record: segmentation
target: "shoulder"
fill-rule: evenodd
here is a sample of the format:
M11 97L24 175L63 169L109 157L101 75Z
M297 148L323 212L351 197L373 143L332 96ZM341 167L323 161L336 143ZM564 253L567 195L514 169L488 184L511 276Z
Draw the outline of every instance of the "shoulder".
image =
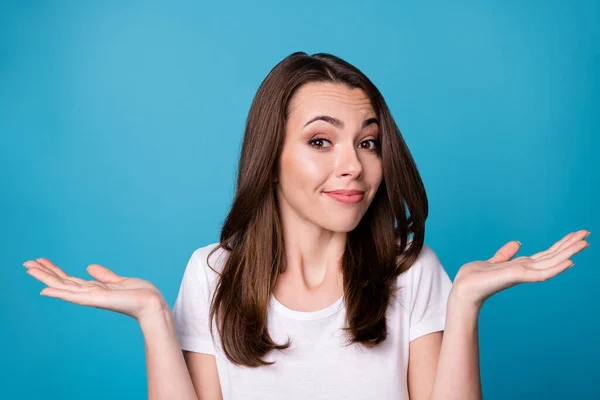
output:
M412 265L403 273L399 276L399 280L404 280L402 281L417 279L425 275L435 273L439 273L440 269L445 271L435 251L427 244L424 243L417 257ZM409 239L405 248L406 250L412 241L412 239Z
M218 241L196 249L193 252L189 259L186 269L186 275L190 275L202 280L206 280L208 283L212 283L218 275L222 272L228 252L227 250L220 247Z
M410 299L413 300L420 295L444 293L452 286L452 282L448 274L435 251L429 245L424 244L418 256L410 268L398 276L397 281L397 286L403 294L409 297L401 296L406 300Z
M426 274L434 272L440 268L443 268L441 264L440 260L437 255L432 248L428 244L424 244L416 260L411 268L414 274L419 275Z

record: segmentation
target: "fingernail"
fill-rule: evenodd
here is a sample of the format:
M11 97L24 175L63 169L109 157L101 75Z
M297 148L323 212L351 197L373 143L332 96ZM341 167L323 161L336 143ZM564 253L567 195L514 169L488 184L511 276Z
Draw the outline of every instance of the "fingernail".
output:
M586 238L592 233L588 231L588 232L584 238Z
M521 245L521 242L517 240L516 241Z

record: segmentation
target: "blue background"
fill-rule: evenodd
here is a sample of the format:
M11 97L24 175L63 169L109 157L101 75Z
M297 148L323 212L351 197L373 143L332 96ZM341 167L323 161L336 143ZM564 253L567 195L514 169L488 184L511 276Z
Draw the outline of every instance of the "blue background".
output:
M0 260L2 270L0 341L4 344L0 361L1 397L8 399L143 399L147 393L143 338L136 321L125 316L37 295L45 285L26 274L22 261L46 256L73 275L90 279L84 268L98 262L125 276L137 276L155 283L172 306L187 261L194 249L217 241L221 224L231 203L243 129L250 103L261 81L277 62L294 51L334 53L357 66L380 88L419 166L431 201L426 242L437 253L452 279L463 263L491 257L500 246L514 238L524 244L518 256L544 250L571 230L591 229L590 248L573 258L577 266L546 282L520 285L495 295L485 305L480 316L481 368L485 399L598 399L599 268L594 233L599 234L600 166L598 162L600 109L600 2L587 1L388 1L320 1L292 2L116 2L3 1L0 6Z

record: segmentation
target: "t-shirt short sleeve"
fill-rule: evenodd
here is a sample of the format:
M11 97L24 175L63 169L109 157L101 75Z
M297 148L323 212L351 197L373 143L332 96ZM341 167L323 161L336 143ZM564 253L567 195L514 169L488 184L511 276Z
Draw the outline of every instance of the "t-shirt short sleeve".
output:
M429 246L424 245L422 250L414 265L411 267L412 271L412 291L410 307L410 326L409 341L432 332L443 331L445 326L447 300L452 286L452 282L437 256Z
M215 355L215 347L210 333L209 322L210 287L205 269L209 267L206 264L205 255L202 249L198 249L191 256L185 269L178 294L172 312L174 317L176 332L182 350Z

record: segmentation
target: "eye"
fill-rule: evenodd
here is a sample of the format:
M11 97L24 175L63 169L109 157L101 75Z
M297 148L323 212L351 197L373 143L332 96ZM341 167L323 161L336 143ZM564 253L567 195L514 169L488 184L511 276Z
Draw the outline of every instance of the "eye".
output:
M316 139L310 140L309 143L312 146L318 148L323 148L323 142L326 142L331 143L327 140L322 138L318 138Z
M377 139L369 139L371 140L364 141L360 144L361 148L373 151L378 151L379 149L379 140ZM331 146L323 146L324 142L330 143L327 139L321 138L316 138L318 139L313 139L309 141L309 145L316 148L320 149L329 147ZM365 143L369 143L367 142L371 142L373 143L371 147L367 147L361 146Z
M379 140L377 139L372 139L365 141L361 143L361 145L365 143L371 142L373 143L373 147L372 148L368 148L366 149L375 151L379 149Z

